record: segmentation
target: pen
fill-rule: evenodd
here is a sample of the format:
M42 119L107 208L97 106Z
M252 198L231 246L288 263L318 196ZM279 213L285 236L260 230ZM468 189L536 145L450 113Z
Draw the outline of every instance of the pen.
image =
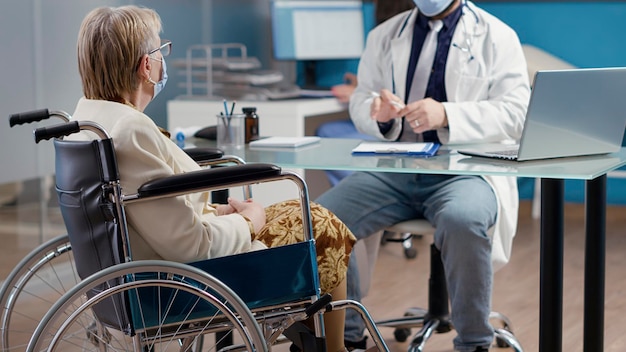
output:
M226 134L227 134L229 143L232 143L233 138L232 140L231 120L232 114L229 114L227 100L225 99L224 98L223 102L225 113L226 114L224 122L225 122Z
M396 107L400 109L402 109L406 106L405 105L397 101L391 101L391 104ZM374 98L380 97L380 94L376 92L372 91L371 90L370 95Z
M229 112L227 102L225 98L223 101L224 108L224 112L226 116L229 116Z

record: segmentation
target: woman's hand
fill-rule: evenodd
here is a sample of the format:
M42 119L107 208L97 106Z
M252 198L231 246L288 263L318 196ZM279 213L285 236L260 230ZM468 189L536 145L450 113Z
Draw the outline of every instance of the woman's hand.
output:
M234 198L228 197L228 204L235 210L233 211L237 213L248 218L252 222L255 232L258 233L266 223L265 210L263 206L259 203L255 202L250 199L245 201L241 201Z
M236 212L234 208L231 205L227 204L216 204L215 207L218 216L231 214Z

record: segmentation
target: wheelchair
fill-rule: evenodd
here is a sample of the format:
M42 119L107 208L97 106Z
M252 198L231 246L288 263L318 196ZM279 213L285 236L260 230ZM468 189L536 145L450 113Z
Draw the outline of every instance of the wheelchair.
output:
M322 312L350 308L359 311L380 351L388 350L366 309L358 303L346 300L332 302L329 296L320 294L307 186L301 177L270 164L243 164L202 170L149 181L132 194L122 193L112 140L104 129L92 122L68 122L64 123L34 130L36 142L54 137L56 170L56 185L61 211L68 233L39 247L20 263L2 288L3 316L2 329L8 336L2 350L23 350L25 345L13 336L21 296L30 294L24 288L28 282L39 276L38 271L54 258L64 257L74 282L55 290L58 297L43 298L45 315L31 317L32 328L25 328L29 340L26 351L206 351L267 351L284 337L304 352L325 350ZM128 235L125 206L137 202L181 195L189 192L210 191L278 180L290 180L298 186L305 240L299 243L191 263L181 263L153 260L133 260ZM62 137L87 129L99 137L89 142L65 141ZM38 121L54 115L45 110L26 115L24 122ZM234 161L224 156L210 159L209 164ZM302 321L314 319L314 329L307 328Z
M35 328L45 314L57 300L71 288L79 284L80 278L75 267L71 244L68 235L60 235L41 244L22 259L9 274L4 281L0 291L0 302L2 309L0 316L0 351L24 351L29 340L33 333ZM54 117L68 123L71 116L63 111L50 111L44 109L10 115L9 120L11 128L22 124L39 122ZM232 162L238 164L243 163L238 157L224 157L221 151L213 149L191 149L187 153L201 165L209 165L220 162ZM244 188L244 194L249 195L249 188Z

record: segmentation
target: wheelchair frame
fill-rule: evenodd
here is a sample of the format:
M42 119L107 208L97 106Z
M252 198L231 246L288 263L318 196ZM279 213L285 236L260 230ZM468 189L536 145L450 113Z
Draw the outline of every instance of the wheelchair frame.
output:
M209 303L208 312L212 322L217 318L221 330L238 330L247 350L267 351L266 337L278 335L273 331L269 336L263 336L252 313L239 297L218 280L206 275L202 277L186 264L170 263L145 263L141 260L133 263L126 225L125 205L142 201L175 196L191 192L246 185L253 181L257 183L285 179L289 179L299 185L305 237L310 249L313 244L308 195L304 181L297 175L281 172L277 167L238 165L245 169L238 171L255 174L255 178L234 176L233 167L210 170L204 170L152 181L140 188L136 194L126 195L122 194L115 162L112 141L104 129L92 122L69 123L35 130L36 141L70 134L85 129L96 133L100 139L94 142L65 142L58 139L54 141L59 161L59 148L65 148L73 155L77 143L81 149L78 153L88 152L92 148L97 150L101 174L102 199L108 199L112 205L113 222L118 225L112 230L102 230L115 232L120 242L105 250L121 250L120 254L113 253L113 264L104 253L102 262L93 267L91 261L83 271L83 275L102 268L83 281L55 304L36 329L27 350L55 348L66 350L60 343L76 335L74 331L67 333L68 324L83 312L94 310L96 330L86 333L97 346L107 345L111 342L107 329L115 326L115 319L120 324L114 328L132 337L132 348L154 350L156 342L162 342L165 331L168 341L183 341L182 348L190 347L197 341L196 324L201 320L194 311L202 300ZM319 298L319 289L311 291L304 300L309 303ZM184 300L195 302L189 307L175 297L182 296L181 291L191 294L195 299L185 296ZM323 327L320 317L316 315L316 336L323 336ZM147 306L138 298L145 293L139 289L146 286L157 286L147 290ZM211 176L218 174L226 180L211 182ZM291 299L288 309L296 312L297 303ZM159 265L167 269L145 269L146 265ZM153 309L158 311L157 317L146 317ZM74 309L78 306L77 310L66 316L65 308ZM73 221L71 209L64 221ZM58 327L56 319L69 319ZM200 331L216 331L205 325ZM140 272L148 276L147 280L137 277ZM177 311L176 318L167 319L173 311ZM127 271L124 264L131 266L137 271ZM150 302L156 296L160 302ZM161 306L161 298L165 298L165 305ZM272 306L270 310L275 312L278 306ZM86 253L98 256L100 249L94 253ZM302 320L308 316L298 313ZM70 178L77 175L70 170ZM98 242L96 230L93 240ZM65 186L60 186L57 173L57 188ZM245 321L246 329L239 321ZM112 307L114 318L110 316ZM76 230L83 229L79 224ZM78 216L79 223L84 220ZM207 293L216 291L217 295ZM295 314L290 313L292 321ZM94 221L101 221L97 216Z

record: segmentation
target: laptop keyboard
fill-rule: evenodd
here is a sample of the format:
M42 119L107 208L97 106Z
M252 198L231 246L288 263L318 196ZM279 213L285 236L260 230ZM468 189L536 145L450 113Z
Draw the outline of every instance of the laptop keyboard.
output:
M507 150L493 151L489 151L484 153L494 158L508 160L517 160L518 153L518 149L505 149Z

